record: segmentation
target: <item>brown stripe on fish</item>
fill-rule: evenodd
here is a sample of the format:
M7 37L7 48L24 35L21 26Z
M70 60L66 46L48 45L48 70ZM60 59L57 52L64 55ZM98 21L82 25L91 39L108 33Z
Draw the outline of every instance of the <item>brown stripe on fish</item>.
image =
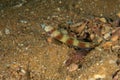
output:
M82 48L86 48L86 43L80 42L79 41L78 46Z
M73 45L73 41L74 39L73 38L69 38L66 42L66 44L71 45Z
M91 43L87 42L82 42L80 41L78 45L79 47L84 48L93 48L95 46Z
M64 35L60 34L56 36L55 39L59 40L63 38L63 36Z

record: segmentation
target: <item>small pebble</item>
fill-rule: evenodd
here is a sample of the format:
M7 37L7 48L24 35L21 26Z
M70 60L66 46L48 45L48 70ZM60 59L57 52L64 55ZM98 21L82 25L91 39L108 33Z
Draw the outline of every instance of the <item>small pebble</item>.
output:
M71 72L74 71L78 69L78 65L74 63L73 63L69 66L68 70Z
M94 77L95 79L102 78L104 79L105 77L104 73L103 75L96 74L95 76L94 74Z
M14 8L18 8L22 6L24 4L22 3L15 5Z
M7 28L5 28L5 34L8 34L6 35L10 34L10 30Z
M22 47L24 44L20 43L17 43L19 44L17 45Z
M61 9L59 8L57 8L57 11L61 11Z
M100 21L106 23L108 21L104 18L100 18Z
M27 72L23 69L21 69L21 72L24 74Z
M47 42L50 43L52 43L52 38L50 36L48 39L47 37Z
M29 22L26 20L20 20L20 22L25 24Z

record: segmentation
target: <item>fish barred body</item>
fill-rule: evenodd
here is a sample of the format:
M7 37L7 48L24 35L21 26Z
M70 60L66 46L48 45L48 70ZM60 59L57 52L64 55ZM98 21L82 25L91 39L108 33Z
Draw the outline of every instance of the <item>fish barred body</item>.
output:
M44 30L48 33L49 33L51 37L57 40L62 42L63 43L68 44L66 45L70 45L80 48L92 48L95 46L93 44L89 42L85 42L77 39L66 34L61 33L59 30L54 28L55 27L49 26L41 25Z

